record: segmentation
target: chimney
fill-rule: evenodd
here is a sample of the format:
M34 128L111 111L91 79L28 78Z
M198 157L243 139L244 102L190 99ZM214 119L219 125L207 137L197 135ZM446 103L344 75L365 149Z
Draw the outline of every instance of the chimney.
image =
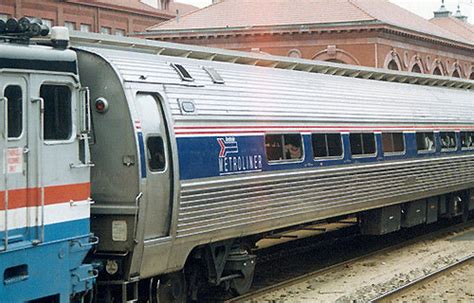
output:
M434 17L437 18L449 17L451 16L451 12L447 10L444 4L444 0L442 0L442 2L441 6L439 10L434 12Z
M454 17L464 22L467 22L468 17L463 15L462 15L460 7L460 5L458 4L456 13L455 13Z

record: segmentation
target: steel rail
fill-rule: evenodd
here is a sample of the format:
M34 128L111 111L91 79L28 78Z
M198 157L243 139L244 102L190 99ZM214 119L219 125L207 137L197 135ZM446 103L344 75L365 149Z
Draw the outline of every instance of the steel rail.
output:
M447 273L451 272L461 267L469 262L474 260L474 253L451 264L449 264L435 271L411 281L408 283L391 290L378 296L374 298L369 301L371 303L375 303L388 302L401 296L402 295L414 290L418 287L423 285L440 277Z
M306 281L314 277L334 271L338 269L342 269L347 266L358 261L394 250L399 249L424 240L436 238L455 231L469 228L474 226L474 221L470 219L470 221L458 224L415 237L381 249L370 252L366 254L349 259L317 270L291 279L252 291L246 294L225 300L224 303L228 303L248 301L269 293Z

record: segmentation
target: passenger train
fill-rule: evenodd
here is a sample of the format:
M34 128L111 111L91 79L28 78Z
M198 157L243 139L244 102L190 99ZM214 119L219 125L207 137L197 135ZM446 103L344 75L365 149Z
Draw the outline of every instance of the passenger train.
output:
M474 81L232 51L73 32L70 42L64 28L54 28L50 39L27 43L9 34L0 45L1 142L2 151L1 206L0 298L25 301L48 297L62 302L91 295L93 282L97 279L95 300L109 302L185 302L187 298L199 300L203 290L221 288L236 294L245 293L251 285L257 257L251 252L257 241L273 231L349 215L357 215L362 233L379 235L420 224L431 223L442 217L467 216L474 207L470 189L474 187Z

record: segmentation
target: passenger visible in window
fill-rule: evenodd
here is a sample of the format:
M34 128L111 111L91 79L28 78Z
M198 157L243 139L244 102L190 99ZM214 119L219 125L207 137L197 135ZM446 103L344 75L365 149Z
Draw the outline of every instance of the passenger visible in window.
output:
M434 143L432 139L430 137L426 136L425 137L425 148L426 150L430 150L434 149Z
M302 140L301 134L269 134L265 136L265 143L266 153L268 161L291 160L302 159L303 155Z
M463 148L472 148L474 146L473 139L471 133L466 132L462 132L461 135L461 143Z
M285 136L285 159L301 159L302 157L301 140L298 135L295 137L290 135L286 135L288 136Z

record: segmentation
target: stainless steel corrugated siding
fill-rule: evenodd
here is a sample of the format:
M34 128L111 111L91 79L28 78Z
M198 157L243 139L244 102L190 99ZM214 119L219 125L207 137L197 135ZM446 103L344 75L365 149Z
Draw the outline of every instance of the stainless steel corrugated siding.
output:
M409 194L432 191L474 182L474 156L462 156L391 163L363 165L359 167L307 170L303 172L284 172L216 179L207 181L187 181L182 183L181 200L177 230L177 236L182 237L244 226L250 227L267 222L269 226L272 220L287 218L289 223L299 221L298 216L312 213L316 221L319 212L332 209L349 213L359 209L361 204L382 199L394 198Z
M284 70L152 55L103 49L92 49L109 60L119 72L125 81L157 83L165 84L169 104L176 126L262 125L319 125L327 123L405 123L410 125L431 124L469 125L474 123L473 93L466 90L450 89L368 80ZM271 226L271 221L286 218L286 223L298 222L310 214L315 220L321 211L334 209L335 213L356 211L363 204L371 201L375 203L382 198L392 198L472 183L474 175L474 156L462 156L454 155L449 157L417 159L392 163L373 163L348 167L307 169L303 171L259 173L182 182L177 237L197 235L234 228L236 237L245 228L249 232L256 226ZM184 86L175 71L169 66L170 62L181 63L196 80L191 86ZM191 99L196 103L197 115L181 115L177 99ZM212 84L210 77L202 70L202 65L214 67L226 81L225 85ZM146 75L146 81L139 78Z

